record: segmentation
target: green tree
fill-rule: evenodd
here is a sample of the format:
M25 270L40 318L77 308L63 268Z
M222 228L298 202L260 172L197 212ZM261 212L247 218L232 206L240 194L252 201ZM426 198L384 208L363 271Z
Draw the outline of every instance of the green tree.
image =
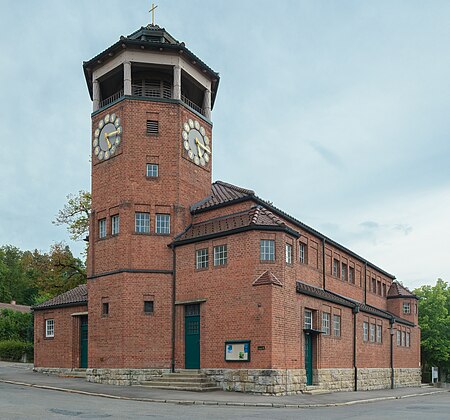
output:
M23 313L15 311L4 309L0 311L0 341L10 340L29 341L33 341L33 315L30 313Z
M431 366L436 366L440 368L441 374L441 378L445 378L450 371L450 287L444 280L438 279L435 286L424 285L413 292L419 297L419 324L421 328L421 347L422 365L424 370L429 370Z
M83 240L88 233L89 229L89 219L91 208L91 193L81 190L76 194L69 194L67 197L68 201L64 206L62 210L59 210L58 214L52 223L56 225L66 225L69 233L72 240Z

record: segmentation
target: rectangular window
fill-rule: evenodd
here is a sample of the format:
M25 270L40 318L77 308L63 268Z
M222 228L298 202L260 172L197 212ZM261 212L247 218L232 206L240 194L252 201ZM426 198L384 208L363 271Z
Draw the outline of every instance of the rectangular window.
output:
M144 300L144 313L147 314L153 314L154 310L154 302L150 300L146 300L145 302Z
M377 325L376 328L377 328L376 335L376 339L377 343L382 343L382 325Z
M349 267L349 281L351 284L355 284L355 271L354 267Z
M157 164L147 164L147 167L146 176L149 177L155 178L159 176L159 165Z
M102 305L102 315L103 317L107 317L109 314L109 302L103 302Z
M372 292L375 293L376 293L376 279L374 278L372 278Z
M305 310L304 315L304 328L307 329L313 329L313 324L312 311L310 310Z
M106 218L99 220L99 238L105 238L106 236Z
M397 346L401 346L401 331L397 330L396 335L397 341L396 339L397 343Z
M406 347L410 347L410 332L407 332L406 335Z
M371 322L370 327L370 342L375 342L375 338L376 328L375 324L372 324Z
M406 332L404 331L402 331L401 344L403 346L405 346L406 342Z
M207 248L203 249L200 249L196 251L196 267L197 269L201 269L208 268L209 259L208 250Z
M381 295L381 281L377 281L377 294Z
M136 212L135 215L135 232L138 233L150 233L150 214L148 213L140 212Z
M54 319L47 319L45 322L45 337L51 338L49 337L54 337Z
M347 268L347 264L343 263L342 262L341 271L341 277L343 281L347 281L348 275Z
M411 313L411 309L410 304L409 302L404 302L403 305L403 313L405 314L409 314Z
M382 285L382 296L386 296L386 285L384 282Z
M299 246L299 259L300 263L305 264L306 262L306 257L307 259L306 252L306 245L302 243L300 243Z
M156 233L159 234L170 234L170 215L166 214L156 214Z
M333 328L334 336L339 337L341 336L341 316L339 315L333 315Z
M368 322L364 321L363 324L363 339L364 341L368 341L368 335L369 337L368 329L369 331L369 326Z
M285 255L286 263L288 264L292 264L292 245L287 243L286 244L285 251Z
M261 240L260 243L260 260L263 261L275 261L275 257L274 240Z
M322 333L326 335L330 335L330 313L324 312L322 312Z
M339 266L339 261L337 259L333 259L333 276L338 277L339 277L339 271L340 273Z
M213 248L214 260L214 266L222 266L227 264L227 245L218 245L220 246L216 246Z
M115 215L111 217L111 233L112 235L116 235L119 234L120 226L120 220L119 215Z
M146 124L147 129L146 130L147 134L153 135L157 135L159 132L159 122L155 120L147 120L147 126Z

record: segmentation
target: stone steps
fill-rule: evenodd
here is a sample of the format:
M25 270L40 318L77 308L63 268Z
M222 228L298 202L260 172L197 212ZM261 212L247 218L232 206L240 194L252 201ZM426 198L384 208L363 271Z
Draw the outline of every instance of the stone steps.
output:
M309 385L310 386L306 386L305 390L302 391L303 394L308 395L315 395L326 394L331 393L331 391L326 389L320 388L319 386Z
M167 373L160 376L156 376L148 380L140 382L140 385L150 388L192 391L199 392L220 390L221 388L217 387L207 376L197 371L186 371L184 370L173 373Z

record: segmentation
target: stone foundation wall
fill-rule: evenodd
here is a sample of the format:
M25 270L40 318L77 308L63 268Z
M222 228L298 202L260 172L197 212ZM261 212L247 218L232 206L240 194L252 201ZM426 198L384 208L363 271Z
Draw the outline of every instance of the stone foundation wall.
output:
M398 387L421 386L421 368L395 368L394 371L394 386Z
M385 389L391 387L391 368L358 368L357 379L358 377L358 390L368 390Z
M324 389L336 391L349 391L354 390L354 369L334 368L336 369L321 369L313 371L313 384L319 386L319 388Z
M39 367L35 367L34 366L33 371L50 375L64 376L68 377L73 376L78 376L79 372L84 372L84 369L61 368L51 368Z
M90 368L86 370L86 380L90 382L115 385L135 385L143 381L150 380L156 376L162 376L163 373L170 373L170 369L124 369Z
M264 395L287 395L300 393L305 389L306 379L305 369L292 369L288 370L268 369L201 369L202 373L206 374L210 379L215 381L217 385L228 391L245 392Z

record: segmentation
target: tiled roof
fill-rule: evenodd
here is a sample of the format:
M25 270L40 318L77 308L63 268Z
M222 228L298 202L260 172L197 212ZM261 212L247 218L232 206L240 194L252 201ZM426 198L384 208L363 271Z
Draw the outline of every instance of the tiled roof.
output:
M356 307L355 303L352 302L338 295L320 288L304 283L298 280L296 284L296 289L297 293L303 294L322 299L327 301L332 302L348 307Z
M278 230L288 229L286 225L275 215L264 207L257 205L248 210L233 214L212 219L199 223L191 225L183 232L175 238L175 243L188 240L205 237L211 235L219 235L223 233L249 228L266 228ZM296 232L292 231L293 235Z
M282 282L270 271L268 270L263 273L253 282L253 286L272 284L280 286L282 286Z
M255 196L255 192L251 190L232 185L221 181L217 181L212 184L212 194L204 199L196 203L191 206L191 211L195 213L195 212L199 210L203 210L214 206L226 204L230 204L234 201L238 201L248 199Z
M35 310L45 309L55 307L70 306L78 304L87 304L88 300L87 286L84 284L82 284L45 302L33 307L34 311Z
M20 305L13 303L0 303L0 310L5 309L6 309L18 312L25 313L31 312L31 307L29 306L24 305Z
M387 296L389 298L402 298L400 297L416 298L417 300L417 296L415 295L409 290L398 282L393 282L390 287Z

